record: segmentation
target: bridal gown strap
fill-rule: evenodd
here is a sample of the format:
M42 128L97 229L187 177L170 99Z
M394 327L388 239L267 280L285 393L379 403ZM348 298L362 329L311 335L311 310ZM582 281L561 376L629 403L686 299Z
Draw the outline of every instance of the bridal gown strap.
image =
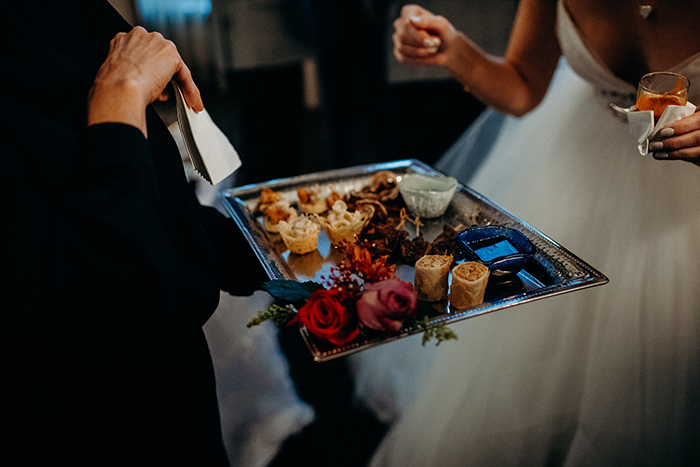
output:
M589 466L700 465L700 271L700 168L685 162L663 162L639 155L625 120L619 119L608 106L613 91L620 95L634 92L634 87L618 79L586 49L570 19L562 16L561 1L557 29L564 53L544 101L528 115L516 119L488 109L436 165L537 228L605 274L611 281L603 286L522 305L449 325L460 338L430 348L422 347L416 336L352 356L360 397L394 424L373 458L372 466L539 465ZM700 86L700 57L694 56L677 66Z

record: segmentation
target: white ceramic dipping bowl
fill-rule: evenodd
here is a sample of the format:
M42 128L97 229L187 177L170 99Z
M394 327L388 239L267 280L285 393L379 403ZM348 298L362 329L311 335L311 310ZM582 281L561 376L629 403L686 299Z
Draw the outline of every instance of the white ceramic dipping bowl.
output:
M399 183L399 189L406 204L408 209L414 214L424 218L433 218L441 216L445 212L451 201L454 195L458 182L455 178L438 175L428 175L416 173L408 173L403 175Z

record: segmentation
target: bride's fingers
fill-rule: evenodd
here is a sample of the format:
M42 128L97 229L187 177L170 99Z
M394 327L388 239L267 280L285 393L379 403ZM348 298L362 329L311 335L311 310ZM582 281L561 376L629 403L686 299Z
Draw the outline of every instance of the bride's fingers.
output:
M654 151L653 158L660 160L682 160L696 162L700 162L700 130L696 130L679 136L652 142L649 148Z
M700 112L696 110L696 112L675 122L661 130L660 136L677 136L689 133L700 129Z
M421 47L439 45L440 38L432 36L426 31L420 28L418 28L411 22L400 19L395 22L394 28L394 32L392 35L392 40L395 47L400 46L409 46L418 48Z
M696 162L700 161L700 112L696 112L673 123L660 131L656 140L651 142L650 149L655 152L654 158L662 160L683 160Z
M657 160L670 161L683 161L692 162L696 164L696 165L700 165L700 151L682 150L684 151L675 151L667 153L653 153L653 157Z
M430 57L438 51L438 46L432 45L417 47L402 44L394 47L394 56L401 62L412 59L422 59Z
M423 63L425 59L429 59L437 53L442 43L441 38L429 34L424 30L418 29L411 24L405 24L405 28L398 28L392 36L393 46L393 54L399 62L408 63Z

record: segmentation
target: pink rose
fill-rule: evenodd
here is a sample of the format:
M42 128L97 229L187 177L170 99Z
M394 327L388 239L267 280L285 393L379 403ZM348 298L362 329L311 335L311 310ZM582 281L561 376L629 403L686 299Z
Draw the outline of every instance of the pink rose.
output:
M365 292L357 303L357 310L360 321L366 326L373 329L397 332L402 328L405 320L412 317L416 311L417 299L416 292L411 284L400 280L392 279L364 285Z

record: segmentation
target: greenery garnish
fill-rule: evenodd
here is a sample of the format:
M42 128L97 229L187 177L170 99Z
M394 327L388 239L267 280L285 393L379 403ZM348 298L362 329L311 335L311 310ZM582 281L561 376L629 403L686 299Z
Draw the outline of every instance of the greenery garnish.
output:
M444 341L453 339L458 340L457 334L452 331L448 326L443 323L435 324L437 325L428 326L429 322L429 318L427 315L423 317L422 321L415 320L414 325L424 330L422 341L423 346L433 338L437 340L435 344L437 346Z
M247 325L248 329L269 320L273 322L278 327L283 325L293 318L296 312L293 307L287 306L281 306L277 304L272 304L267 311L258 311L258 318L253 318Z

